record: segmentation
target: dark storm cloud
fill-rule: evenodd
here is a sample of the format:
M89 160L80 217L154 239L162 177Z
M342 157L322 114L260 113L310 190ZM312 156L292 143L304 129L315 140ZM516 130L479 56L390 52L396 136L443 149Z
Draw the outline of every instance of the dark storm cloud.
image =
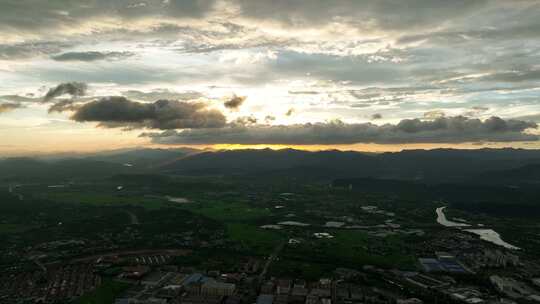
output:
M46 94L43 99L44 102L47 102L57 97L64 95L70 95L71 97L75 97L82 96L86 95L88 87L86 83L78 82L68 82L66 83L62 83L53 88L49 89L49 90Z
M505 120L498 117L492 117L484 121L458 116L456 117L441 117L431 121L426 121L418 119L405 119L394 125L390 124L378 125L369 123L353 124L348 124L338 121L323 123L315 123L273 126L267 125L231 125L224 128L210 129L198 129L184 130L180 132L168 132L140 135L151 137L153 142L163 144L338 144L371 143L391 144L404 143L455 143L485 141L497 141L504 142L537 140L538 136L523 132L531 128L537 128L537 124L518 120Z
M247 97L245 96L238 96L234 95L229 99L224 102L224 106L229 109L237 109L243 104Z
M208 109L204 103L192 103L168 100L159 100L153 103L141 103L132 101L124 97L117 96L115 97L108 97L87 103L79 107L71 118L76 121L83 122L99 122L101 127L109 127L163 129L206 128L217 128L225 126L226 122L225 116L220 111Z
M48 112L50 113L57 112L59 113L67 111L73 111L77 109L79 105L78 106L77 101L76 101L72 99L63 99L58 101L49 107Z
M16 109L25 107L21 104L17 103L0 103L0 114L3 113L15 110Z
M373 120L383 119L381 118L383 117L382 114L378 113L376 113L372 115L371 118Z
M130 52L118 52L114 51L108 52L88 51L86 52L68 52L53 56L51 58L56 61L81 61L88 62L102 60L119 60L134 56L134 53Z

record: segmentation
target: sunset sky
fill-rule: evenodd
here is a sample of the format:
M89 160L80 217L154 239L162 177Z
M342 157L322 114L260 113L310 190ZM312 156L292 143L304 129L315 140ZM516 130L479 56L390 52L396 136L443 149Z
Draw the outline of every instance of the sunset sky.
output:
M96 0L80 1L58 0L1 0L0 5L0 156L67 151L92 151L141 146L158 147L186 146L224 148L267 147L289 147L311 149L349 149L367 151L393 151L409 148L457 147L464 148L499 147L540 148L537 125L540 121L540 1L504 0L418 0L402 1L380 0Z

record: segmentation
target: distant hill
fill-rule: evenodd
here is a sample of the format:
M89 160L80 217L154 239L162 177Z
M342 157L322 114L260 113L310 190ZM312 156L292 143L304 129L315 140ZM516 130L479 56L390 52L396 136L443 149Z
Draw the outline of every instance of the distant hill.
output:
M42 179L47 179L48 181L69 180L76 180L94 178L107 177L117 174L134 172L134 169L120 164L108 162L82 159L67 159L51 162L42 161L29 158L9 158L0 161L0 179L6 181L10 180L17 181L30 181Z
M333 151L312 152L290 149L277 150L265 149L260 150L235 150L212 152L205 152L189 156L171 163L161 168L164 172L184 174L214 174L233 175L259 173L264 173L268 174L274 172L292 173L310 168L321 170L336 170L342 173L349 172L352 174L363 174L355 171L359 169L366 169L369 165L373 157L362 153ZM362 164L362 168L357 166ZM355 165L354 169L351 165Z
M199 150L186 148L172 149L155 149L146 148L142 149L124 150L98 153L94 155L86 157L86 159L93 160L102 161L134 166L141 168L150 168L163 165L169 162L173 161L191 154L199 152Z
M413 181L430 184L430 183L507 184L511 181L532 183L540 180L540 150L499 149L459 150L447 149L425 150L411 150L393 153L370 154L358 152L333 150L314 152L290 149L276 150L229 150L208 152L190 149L133 149L98 153L71 158L49 158L45 159L23 158L13 158L0 160L0 179L83 179L107 177L119 174L155 174L241 176L259 180L281 178L292 178L330 181L341 178L366 178Z
M495 184L513 186L536 186L540 185L540 163L538 164L530 164L519 167L514 169L504 170L493 170L481 173L474 177L471 181L487 184Z
M177 174L210 174L233 175L257 174L261 176L303 176L307 174L330 180L336 178L349 177L366 178L364 177L404 180L412 180L437 183L444 182L456 182L468 180L472 177L487 171L516 169L525 165L540 164L540 150L502 149L457 150L449 149L423 150L411 150L393 153L369 154L356 152L330 151L311 152L290 149L278 150L262 149L264 150L240 150L207 152L191 155L170 163L160 168L163 172Z

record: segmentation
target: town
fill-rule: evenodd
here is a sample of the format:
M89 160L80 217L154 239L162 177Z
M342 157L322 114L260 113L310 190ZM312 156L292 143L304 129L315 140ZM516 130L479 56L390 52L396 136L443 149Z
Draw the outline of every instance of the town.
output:
M223 304L254 303L260 304L405 303L532 303L540 301L540 267L533 242L522 242L519 238L510 240L489 229L493 217L476 215L450 207L440 208L442 201L410 202L405 198L368 191L355 192L351 187L303 185L294 188L275 186L270 192L264 187L245 187L241 184L233 191L186 192L186 197L150 195L146 192L159 191L126 185L120 190L110 185L72 185L56 188L33 185L12 186L7 195L18 204L10 207L11 219L31 201L33 210L25 209L27 218L37 215L35 226L56 231L55 237L33 235L31 228L4 235L6 245L1 252L4 269L0 282L1 303L73 303L164 304L168 303ZM65 216L74 208L83 213L87 228L78 235ZM84 201L88 187L110 190L106 196L92 198L92 204L75 204L70 201ZM478 230L496 233L495 239L478 234ZM49 201L41 205L35 202L46 197ZM72 213L73 222L82 220ZM65 218L63 223L57 221L58 216Z

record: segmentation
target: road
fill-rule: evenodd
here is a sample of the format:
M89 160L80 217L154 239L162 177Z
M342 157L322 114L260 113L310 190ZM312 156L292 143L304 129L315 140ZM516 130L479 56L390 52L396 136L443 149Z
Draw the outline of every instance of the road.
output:
M263 270L259 276L259 282L261 282L265 277L269 267L270 266L272 262L276 260L279 254L285 246L286 242L282 242L275 248L273 252L268 258L264 266Z
M138 217L133 213L129 211L124 211L129 215L130 219L131 225L139 225L140 223Z

